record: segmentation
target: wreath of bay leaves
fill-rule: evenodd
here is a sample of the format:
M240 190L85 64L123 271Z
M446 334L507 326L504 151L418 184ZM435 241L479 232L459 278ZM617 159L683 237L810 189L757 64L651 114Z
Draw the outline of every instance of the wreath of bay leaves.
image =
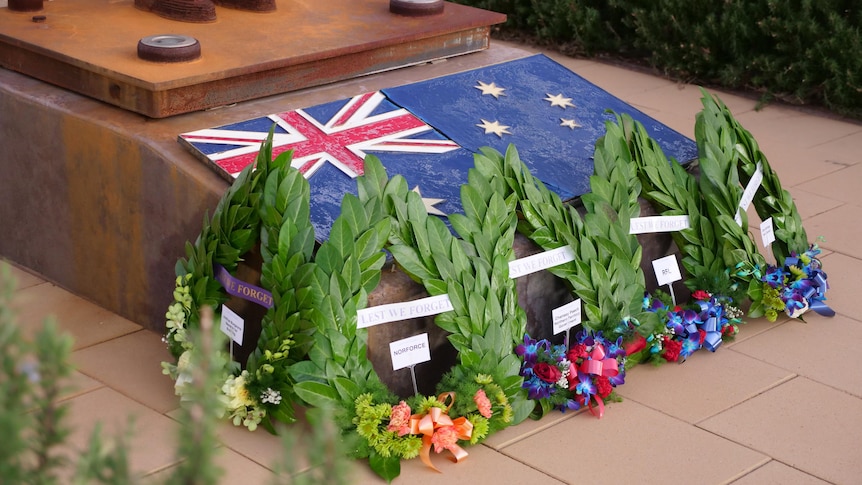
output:
M739 123L724 103L718 97L704 93L702 103L704 107L702 117L705 123L710 125L720 136L726 132L738 155L738 174L740 182L744 186L748 184L760 163L763 177L761 184L752 201L757 213L762 221L772 217L775 228L775 240L771 247L777 262L781 263L792 253L800 254L809 248L809 242L799 212L790 193L782 187L777 173L773 170L752 134Z
M759 147L752 134L737 121L727 107L717 96L713 96L703 91L702 103L704 107L697 120L703 122L702 132L709 133L715 138L722 140L721 147L725 159L732 159L737 167L739 180L742 185L748 185L760 164L762 176L761 185L754 194L752 202L761 221L772 217L775 239L771 245L772 252L778 266L783 266L786 258L804 253L815 254L819 253L818 247L810 245L803 225L801 216L790 193L782 187L778 176ZM783 302L777 299L774 291L767 293L768 286L760 281L760 270L766 271L767 266L763 260L749 276L748 295L752 302L748 316L755 317L764 315L774 320L774 310L780 311L784 306Z
M187 359L191 345L186 338L186 329L199 327L199 311L207 305L220 315L220 305L229 300L228 295L215 276L214 265L219 264L233 274L242 257L260 242L262 255L261 285L272 293L274 305L263 316L257 348L248 358L244 371L238 363L224 359L224 386L216 391L222 394L227 412L236 425L242 424L253 430L259 424L272 431L274 421L289 423L295 421L294 405L297 401L288 369L292 363L303 360L312 342L313 325L310 318L323 294L322 288L314 286L312 258L314 246L314 233L309 218L309 187L303 176L290 166L291 153L284 153L272 160L272 133L262 145L255 164L242 171L220 200L211 218L205 216L200 234L194 244L186 243L186 257L176 263L177 287L174 292L174 301L167 313L167 343L172 354L178 358L177 364L163 363L164 372L176 380L176 392L183 397L190 372Z
M684 282L690 290L701 289L737 300L745 295L745 289L739 289L727 268L735 266L738 261L730 251L740 248L736 244L725 245L718 234L722 231L711 218L696 177L674 159L668 160L658 143L651 138L642 124L624 115L623 120L637 173L643 187L643 195L662 216L689 216L689 228L672 232L671 236L682 254L682 264L689 276ZM742 245L742 250L751 251L752 245ZM749 255L744 260L753 261L757 256ZM744 241L739 234L732 241ZM712 168L717 164L707 162Z
M565 280L574 294L582 300L585 317L582 325L591 332L600 332L610 340L629 335L633 328L647 337L659 326L658 316L642 309L645 281L640 265L642 249L635 235L629 235L629 220L639 215L640 207L638 201L640 188L621 124L607 123L607 134L597 142L594 157L594 174L590 177L591 191L580 199L587 211L582 218L576 206L563 203L558 195L548 190L542 182L534 178L521 160L515 147L510 145L504 155L492 149L483 149L481 155L476 156L476 169L496 193L514 195L517 199L517 209L523 218L517 229L546 251L569 245L576 256L576 260L547 269L553 274ZM549 400L541 399L534 415L542 416L554 408Z
M415 396L407 400L413 410L423 412L432 407L445 407L452 416L466 416L474 426L471 445L491 433L526 419L531 409L519 375L520 362L511 351L525 329L526 316L517 305L514 283L508 277L508 262L513 256L512 246L516 222L513 200L505 200L485 187L474 187L474 176L460 190L466 215L450 215L450 222L462 239L456 238L440 219L429 216L419 194L409 190L406 180L398 174L390 179L380 161L370 155L365 162L365 174L357 178L358 196L346 194L328 240L319 247L315 260L321 285L328 291L313 319L317 328L308 360L294 364L290 370L297 395L311 407L333 407L343 433L354 438L353 456L368 459L373 470L389 481L400 473L400 459L416 457L423 442L419 436L388 431L386 424L397 399L380 380L367 357L367 329L357 329L357 310L366 307L368 294L378 284L387 249L407 275L422 283L430 295L448 294L454 310L436 316L435 323L450 333L448 338L459 353L459 363L443 376L438 386L439 393L455 392L456 399L445 405L435 397ZM494 410L489 420L481 416L471 398L481 388L490 399Z

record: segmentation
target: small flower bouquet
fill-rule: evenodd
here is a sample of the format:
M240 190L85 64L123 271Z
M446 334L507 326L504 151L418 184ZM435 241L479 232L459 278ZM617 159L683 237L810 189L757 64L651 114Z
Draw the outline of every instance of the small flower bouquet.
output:
M601 333L579 332L575 343L568 349L563 345L553 345L547 340L535 340L525 334L524 342L516 347L515 352L522 360L520 375L524 377L523 387L528 390L528 397L539 402L541 406L541 415L554 408L564 411L588 407L593 414L601 418L604 412L604 401L609 400L617 400L613 393L615 387L625 382L625 350L621 347L622 337L612 342L604 338Z
M644 310L655 312L665 324L661 330L646 338L640 336L625 347L628 355L646 350L650 355L649 359L656 363L667 362L683 362L696 351L704 347L713 352L721 345L723 339L735 336L738 332L738 326L741 322L742 311L733 305L730 298L712 294L702 290L692 292L693 303L687 308L683 308L678 305L672 307L662 298L645 294L643 305Z
M799 318L810 309L823 316L834 316L834 311L825 304L825 295L828 288L827 277L817 256L822 252L815 243L806 251L800 255L793 253L786 258L782 267L768 265L759 279L753 280L748 290L753 303L749 316L763 316L772 322L776 321L779 313L783 312L792 318Z

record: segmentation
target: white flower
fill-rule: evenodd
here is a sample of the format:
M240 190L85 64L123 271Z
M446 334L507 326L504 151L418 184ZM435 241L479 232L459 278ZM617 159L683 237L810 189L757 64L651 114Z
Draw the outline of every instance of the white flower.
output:
M807 300L803 300L805 303L804 307L799 309L795 309L793 312L789 312L786 308L785 313L791 318L798 318L808 311L809 307L808 301Z
M229 399L228 408L231 410L254 406L255 403L245 386L245 382L249 374L246 369L238 376L229 377L222 389L222 390Z
M282 399L281 393L277 391L270 388L267 388L260 397L260 401L263 403L270 403L275 405L279 405Z

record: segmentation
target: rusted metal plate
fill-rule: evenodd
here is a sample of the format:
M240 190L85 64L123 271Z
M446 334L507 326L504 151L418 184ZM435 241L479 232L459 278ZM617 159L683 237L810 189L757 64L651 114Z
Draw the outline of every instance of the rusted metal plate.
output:
M200 24L173 22L134 8L132 1L77 0L73 2L45 2L45 22L34 23L31 15L0 8L0 65L56 85L153 118L159 118L226 105L443 58L488 48L490 26L505 21L504 15L447 2L442 14L425 17L407 17L389 13L389 0L346 2L339 0L280 0L276 12L263 14L218 8L216 23ZM202 57L192 62L164 64L139 60L136 49L141 38L160 34L191 35L201 43Z

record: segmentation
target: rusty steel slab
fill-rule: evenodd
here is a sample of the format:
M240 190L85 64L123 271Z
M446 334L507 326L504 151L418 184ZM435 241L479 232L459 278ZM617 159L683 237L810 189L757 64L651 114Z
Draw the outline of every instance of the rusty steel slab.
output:
M389 0L350 2L339 0L279 0L277 12L263 14L217 8L217 22L202 24L175 22L134 8L133 1L77 0L73 2L46 2L42 22L32 22L33 14L0 9L0 66L153 118L162 118L292 91L481 50L488 49L490 26L505 21L505 15L447 2L443 14L423 17L407 17L389 13ZM201 43L202 57L194 61L168 64L145 61L137 58L137 44L141 38L159 34L180 34L194 37Z

